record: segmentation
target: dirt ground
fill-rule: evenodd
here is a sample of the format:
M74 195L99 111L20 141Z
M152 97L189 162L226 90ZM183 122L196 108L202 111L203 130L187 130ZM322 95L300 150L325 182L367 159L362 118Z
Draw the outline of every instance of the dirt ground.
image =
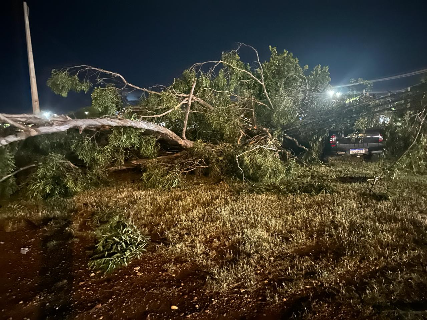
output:
M276 319L281 317L282 310L269 307L265 302L265 297L237 288L230 294L224 297L209 293L203 289L207 275L181 260L174 263L185 265L179 274L171 275L164 267L169 261L154 252L154 243L149 246L146 254L140 259L106 277L99 272L94 272L88 268L88 258L93 242L92 238L74 237L66 231L67 222L62 220L45 221L43 225L37 226L25 220L3 220L0 232L0 268L1 272L0 303L1 319L63 319L67 318L82 319L225 319Z

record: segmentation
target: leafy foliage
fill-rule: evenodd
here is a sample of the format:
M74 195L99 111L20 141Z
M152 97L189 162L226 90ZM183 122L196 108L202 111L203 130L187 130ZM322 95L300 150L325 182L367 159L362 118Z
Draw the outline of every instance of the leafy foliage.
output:
M233 177L237 175L238 169L236 159L239 149L235 148L232 144L226 143L215 145L204 143L199 140L194 143L193 149L189 150L191 157L204 160L202 161L208 166L204 171L205 175L221 180L227 177Z
M32 137L19 144L15 145L12 153L9 148L0 148L0 178L13 171L15 167L15 159L21 167L33 163L37 164L37 169L27 181L30 196L40 199L46 199L52 197L67 197L105 180L108 166L121 165L126 161L133 158L153 158L157 156L158 146L156 138L152 136L146 136L143 131L130 128L113 128L110 132L86 133L79 134L76 130L55 134ZM1 192L4 197L16 190L14 176L1 183Z
M96 110L102 114L109 115L114 115L122 106L122 100L118 89L112 86L109 86L105 88L101 87L98 87L94 89L91 95L92 101L92 107Z
M260 148L256 150L248 152L241 157L241 167L245 178L250 180L250 181L262 183L271 183L280 184L280 182L288 178L292 170L292 164L286 165L280 158L279 154L263 148Z
M396 113L391 116L389 123L385 126L387 154L390 158L399 159L400 168L408 170L418 174L423 174L427 173L427 130L426 125L420 117L420 114L410 111L403 113ZM411 148L407 153L406 151L410 146Z
M96 134L91 136L87 135L81 140L75 140L71 148L75 152L79 159L83 160L86 166L90 169L102 169L111 164L122 165L127 160L133 157L146 158L153 158L157 156L158 148L155 136L145 136L142 130L138 130L133 128L113 128L109 135Z
M270 55L269 59L254 66L241 61L238 50L223 53L218 64L207 70L202 66L194 66L187 70L169 86L163 86L156 92L144 93L139 104L134 108L125 103L121 96L127 93L114 86L115 80L108 81L108 77L100 79L97 74L93 80L95 86L92 92L92 107L102 113L112 115L118 112L122 114L122 107L126 107L122 115L136 119L140 116L157 116L149 119L166 127L178 134L182 132L186 103L184 97L189 94L195 83L194 94L197 98L192 101L186 136L192 140L201 140L212 143L227 143L238 144L252 138L257 133L252 130L259 127L266 128L271 134L271 138L281 140L282 127L293 122L314 109L327 107L331 104L317 94L323 92L330 81L328 68L317 66L309 73L308 67L301 68L297 58L287 51L280 53L275 47L270 47ZM85 79L92 78L86 67L80 69L67 69L61 72L54 71L48 84L70 82L64 89L74 90L74 77Z
M324 156L325 146L325 142L327 142L328 137L327 132L321 132L321 131L309 137L305 137L305 141L308 141L308 151L303 154L302 158L305 162L310 163L319 163L322 158L323 160Z
M0 148L0 178L5 176L11 173L15 170L15 162L13 154L8 147L3 147L5 148ZM1 183L0 184L0 198L6 198L12 194L16 189L15 177L11 177Z
M141 179L144 186L148 188L167 189L174 188L180 185L181 181L181 174L178 167L169 168L162 166L155 162L152 162L148 167L147 171L143 173Z
M143 135L143 131L132 128L115 128L112 133L108 138L108 145L109 153L115 156L115 161L121 164L135 152L137 157L144 158L156 158L158 151L158 146L156 142L156 138L152 136L147 136Z
M415 173L420 174L427 174L427 135L423 134L422 136L418 138L417 142L414 146L412 150L407 155L403 162L403 167L408 169Z
M21 143L16 145L16 155L17 161L26 163L30 161L39 161L43 157L48 155L52 153L62 154L67 157L71 150L73 144L77 140L79 140L83 137L75 130L70 130L66 132L57 133L49 135L43 135L32 137L26 140Z
M83 190L85 183L89 182L83 178L81 171L70 162L62 155L60 154L51 153L43 159L38 166L36 172L31 177L29 185L29 193L31 197L38 199L46 199L52 197L65 197L70 196L79 191Z
M77 75L70 75L69 71L63 70L53 70L50 78L48 79L47 84L52 90L55 93L64 97L66 97L70 91L81 92L87 93L93 85L89 81L85 80L80 80Z
M140 257L145 250L145 248L149 241L149 237L145 236L130 222L125 220L119 215L114 214L108 222L100 226L96 231L97 242L96 244L94 253L89 263L90 267L102 270L106 273L109 273L121 266L126 265L132 260Z

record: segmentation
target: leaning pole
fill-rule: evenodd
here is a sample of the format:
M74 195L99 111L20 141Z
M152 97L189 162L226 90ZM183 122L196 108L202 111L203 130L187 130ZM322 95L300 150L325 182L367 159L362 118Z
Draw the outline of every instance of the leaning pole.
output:
M34 62L32 47L30 30L29 21L29 16L28 7L26 2L23 3L24 11L25 26L26 32L26 37L28 57L29 70L31 90L32 101L33 113L35 114L39 114L40 110L38 94L36 78Z

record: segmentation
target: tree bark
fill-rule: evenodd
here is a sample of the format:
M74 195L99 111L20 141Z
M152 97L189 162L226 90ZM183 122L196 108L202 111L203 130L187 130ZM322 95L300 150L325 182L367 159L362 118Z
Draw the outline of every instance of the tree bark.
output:
M10 123L6 119L27 124L39 125L25 128L28 130L22 130L21 126L17 127L23 131L5 137L0 137L0 146L4 146L14 142L24 140L32 136L49 134L66 131L73 128L78 128L81 132L85 129L106 129L112 127L130 127L140 129L148 134L154 135L173 145L178 145L184 148L192 148L193 142L189 140L181 138L169 129L153 123L142 120L138 121L126 119L99 118L93 119L73 119L63 116L56 116L49 119L33 115L25 115L27 114L16 115L0 114L2 121Z
M182 139L186 139L186 133L188 121L188 119L191 107L192 99L194 91L196 84L196 80L195 80L192 86L188 100L185 116L183 127L182 135Z

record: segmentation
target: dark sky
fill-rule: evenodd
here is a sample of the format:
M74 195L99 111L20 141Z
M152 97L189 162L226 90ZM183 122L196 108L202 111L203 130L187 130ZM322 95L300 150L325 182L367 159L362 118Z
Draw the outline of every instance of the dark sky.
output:
M345 83L351 78L372 79L427 68L427 0L394 1L390 0L350 1L304 0L296 1L256 1L252 0L240 1L162 1L124 0L118 1L76 0L70 1L28 0L33 47L41 108L58 112L74 110L87 104L81 96L73 95L68 98L56 97L45 84L51 69L80 64L88 64L121 73L131 82L143 86L158 84L168 84L186 68L196 62L219 58L221 52L235 48L238 41L250 44L259 50L262 59L268 58L268 45L276 46L280 51L286 49L299 58L302 64L307 64L311 67L317 64L329 65L333 84ZM2 0L0 6L1 39L0 62L0 112L31 112L31 103L23 16L22 1ZM400 85L389 83L390 88Z

